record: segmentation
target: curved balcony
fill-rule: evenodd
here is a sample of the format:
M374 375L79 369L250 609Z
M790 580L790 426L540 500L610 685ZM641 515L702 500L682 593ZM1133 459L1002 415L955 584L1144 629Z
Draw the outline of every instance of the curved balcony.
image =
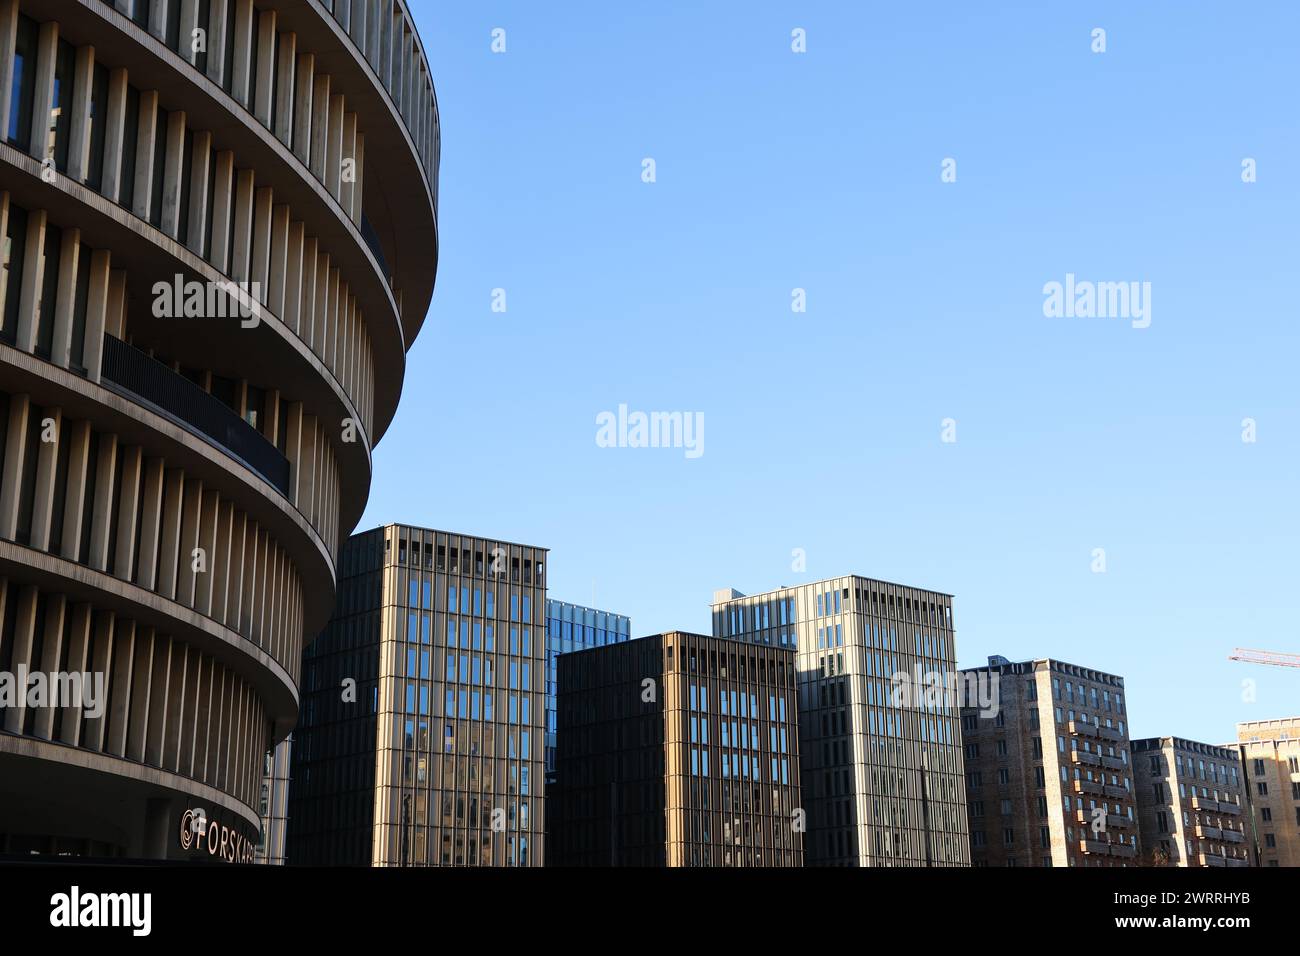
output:
M105 386L133 400L144 404L197 436L205 439L259 475L286 497L290 497L290 464L275 446L222 402L187 379L133 346L110 335L104 335L102 378Z
M388 270L394 265L375 259L374 246L310 169L234 97L193 68L178 53L104 2L88 4L81 0L43 0L42 13L60 20L60 38L76 46L94 45L96 61L112 66L130 62L129 81L139 88L160 90L162 108L185 114L187 130L218 130L219 149L232 151L240 167L257 170L257 186L271 186L276 204L287 204L345 278L363 316L374 355L375 369L397 369L397 375L375 374L370 445L379 440L395 414L405 367L405 355L419 327L432 294L433 280L425 257L413 254L395 283ZM437 236L432 205L413 223L400 222L393 228L412 237ZM394 174L386 188L396 189L421 172L414 151L409 155L411 170ZM419 205L401 192L404 201L391 204L400 215L414 214ZM404 318L396 290L419 319ZM320 14L303 11L298 16L309 21L321 20ZM188 248L183 236L176 240L177 251ZM374 156L383 155L383 145L375 143ZM115 27L106 31L96 16ZM436 264L436 237L430 251ZM159 236L151 236L150 243L158 246ZM54 214L55 204L42 200ZM39 181L39 159L34 168ZM114 246L114 268L119 267ZM154 258L156 248L144 253Z

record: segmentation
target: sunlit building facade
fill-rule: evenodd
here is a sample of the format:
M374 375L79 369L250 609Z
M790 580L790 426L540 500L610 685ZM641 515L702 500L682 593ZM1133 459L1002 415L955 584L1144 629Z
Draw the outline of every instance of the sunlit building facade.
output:
M1245 824L1247 807L1237 750L1175 737L1133 739L1132 747L1139 829L1144 863L1156 866L1199 867L1244 867L1252 864Z
M297 722L302 647L325 625L334 604L340 546L366 507L373 449L395 415L407 358L431 300L438 257L436 214L439 124L429 66L404 0L322 4L243 0L0 0L0 514L0 672L79 672L103 679L106 700L6 707L0 717L0 854L251 861L261 840L264 756L282 743Z
M389 525L352 536L344 550L339 602L334 618L304 656L303 713L294 737L288 845L289 863L391 866L543 866L544 857L544 785L546 549L402 525Z
M672 632L560 655L556 786L547 803L553 826L548 860L560 866L794 867L803 865L803 814L800 787L794 655L791 650L680 632Z
M973 865L1007 867L1124 867L1139 863L1140 843L1123 677L1051 659L1016 662L994 655L986 667L962 671L998 689L993 708L962 707L962 728Z
M956 669L951 596L851 575L747 596L731 589L714 592L713 635L796 651L803 800L807 813L806 861L808 866L967 866L970 861L957 702L941 694L931 701L916 695L895 700L893 676L955 675Z
M1250 832L1253 851L1257 865L1264 867L1300 867L1300 717L1241 722L1237 726L1237 749L1240 755L1250 810Z

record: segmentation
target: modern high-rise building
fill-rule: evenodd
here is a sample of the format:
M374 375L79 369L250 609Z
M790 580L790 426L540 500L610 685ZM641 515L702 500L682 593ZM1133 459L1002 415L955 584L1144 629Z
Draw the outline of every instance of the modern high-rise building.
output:
M573 866L706 866L795 867L803 865L803 815L800 791L794 655L791 650L679 632L672 632L559 656L557 785L547 804L553 822L550 863Z
M324 4L242 0L0 0L0 447L0 674L84 674L83 692L0 705L0 853L251 860L259 837L263 758L297 723L301 650L333 608L339 546L363 512L371 479L371 452L395 414L407 356L431 299L437 260L438 114L429 66L404 0Z
M1268 867L1300 867L1300 717L1287 718L1244 722L1237 724L1237 744L1250 806L1251 837L1257 866Z
M961 712L973 866L1129 866L1137 864L1140 846L1122 677L1050 659L1015 662L992 656L987 667L962 671L962 675L996 688L995 706L983 709L965 704Z
M289 863L395 866L542 866L544 858L544 786L546 549L402 525L389 525L352 536L342 551L338 606L325 631L304 654L302 715L294 736L288 843Z
M1199 867L1245 867L1251 864L1244 827L1246 806L1239 757L1235 748L1226 748L1175 737L1133 739L1132 750L1139 832L1144 864L1160 866Z
M868 866L966 866L970 861L957 702L952 696L903 693L930 676L956 677L951 596L855 576L848 576L746 596L732 589L714 592L713 635L796 650L799 693L799 719L803 798L807 816L807 865Z
M554 783L555 756L557 672L556 658L562 653L627 641L630 637L630 618L614 613L549 599L546 603L546 638L547 642L545 764L547 786Z

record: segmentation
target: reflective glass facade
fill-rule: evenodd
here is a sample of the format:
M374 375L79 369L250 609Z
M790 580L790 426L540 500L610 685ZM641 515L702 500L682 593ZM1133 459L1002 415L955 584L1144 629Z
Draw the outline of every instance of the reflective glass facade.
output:
M546 639L547 643L545 760L548 785L553 781L555 764L556 706L557 683L556 660L559 654L626 641L630 639L630 619L625 616L559 601L548 599L546 603Z
M307 654L305 720L296 734L290 849L291 862L346 862L394 865L540 866L543 862L545 549L392 524L352 538L348 548L361 556L356 569L366 583L348 590L334 622ZM340 789L362 797L350 807L339 807L331 794ZM341 700L340 688L350 675L356 680L355 700Z

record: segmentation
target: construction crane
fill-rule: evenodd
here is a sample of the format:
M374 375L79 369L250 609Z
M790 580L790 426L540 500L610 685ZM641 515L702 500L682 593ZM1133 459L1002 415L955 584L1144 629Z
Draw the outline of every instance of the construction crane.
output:
M1284 667L1300 667L1300 654L1293 654L1267 651L1254 649L1236 648L1229 657L1230 660Z

